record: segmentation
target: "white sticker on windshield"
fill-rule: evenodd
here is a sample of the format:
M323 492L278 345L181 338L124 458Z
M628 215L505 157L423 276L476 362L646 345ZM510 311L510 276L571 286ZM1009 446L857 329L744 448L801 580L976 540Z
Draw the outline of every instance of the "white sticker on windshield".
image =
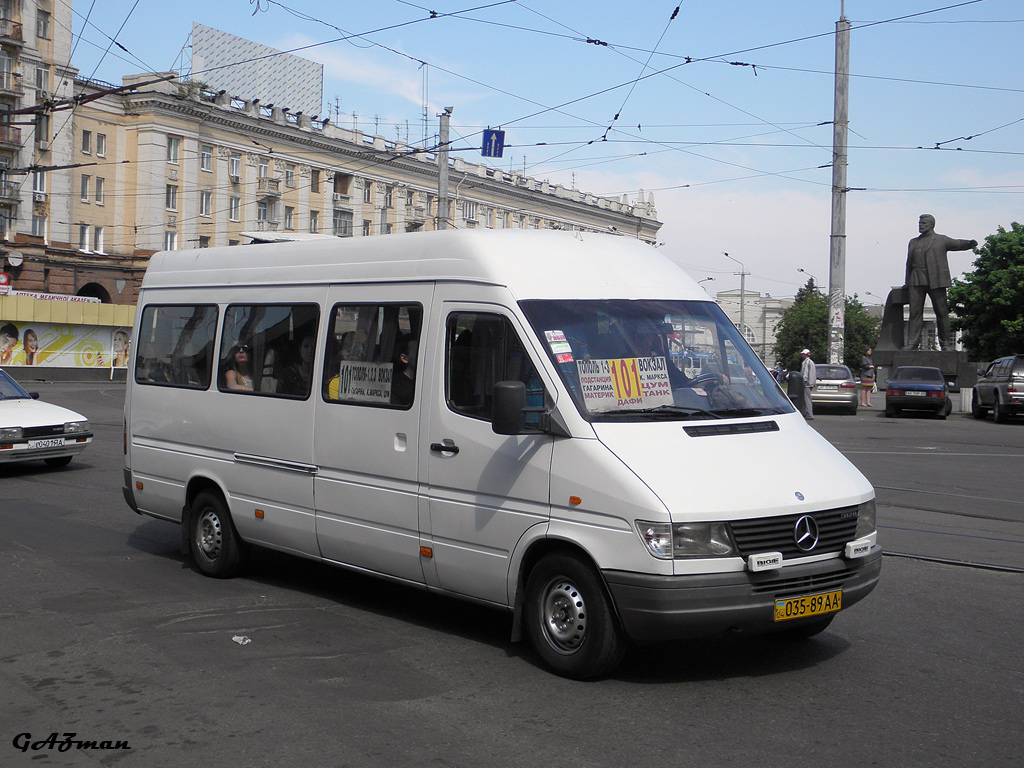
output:
M665 357L596 360L576 360L585 406L592 412L626 409L637 410L665 405L672 405L674 401Z
M572 349L565 336L563 331L559 330L547 330L545 334L551 353L559 363L569 363L573 362Z

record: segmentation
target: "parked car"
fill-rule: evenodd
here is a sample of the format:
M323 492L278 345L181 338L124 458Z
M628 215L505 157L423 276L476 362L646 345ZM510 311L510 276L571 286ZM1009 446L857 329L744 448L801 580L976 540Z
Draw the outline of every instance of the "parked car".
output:
M65 466L93 440L88 420L80 414L60 406L39 401L37 393L28 393L4 371L0 370L0 463L7 463L34 460L43 460L51 467Z
M811 394L811 398L813 406L837 406L852 414L856 414L859 402L857 389L858 385L849 368L844 365L816 364L816 382Z
M983 371L979 371L979 378L974 388L972 399L972 416L983 420L991 409L995 423L1005 423L1011 416L1024 412L1024 355L1019 354L1005 357L992 362Z
M890 417L900 415L903 410L920 410L931 411L937 418L944 419L952 412L952 403L948 393L948 387L942 371L938 368L918 366L904 366L896 368L888 383L885 401L885 416Z

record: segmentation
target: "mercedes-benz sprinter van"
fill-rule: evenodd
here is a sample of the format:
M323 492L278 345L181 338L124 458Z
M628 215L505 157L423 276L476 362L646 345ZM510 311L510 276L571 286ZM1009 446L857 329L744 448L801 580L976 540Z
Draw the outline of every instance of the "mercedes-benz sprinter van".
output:
M182 525L183 548L209 576L236 575L252 545L271 548L511 611L514 640L526 635L544 662L559 674L582 679L609 673L629 644L739 632L813 635L872 590L879 577L882 553L876 542L874 492L869 482L801 417L731 321L689 276L650 246L621 236L512 230L443 232L166 252L153 256L140 293L126 398L124 494L131 509Z

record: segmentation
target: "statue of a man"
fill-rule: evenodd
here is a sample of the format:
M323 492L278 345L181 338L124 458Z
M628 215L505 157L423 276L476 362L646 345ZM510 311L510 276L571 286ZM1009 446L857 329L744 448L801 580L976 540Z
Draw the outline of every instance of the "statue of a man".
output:
M919 217L919 236L910 240L907 257L905 287L908 293L909 307L908 349L921 349L924 297L929 295L936 317L939 344L942 350L952 349L952 342L946 293L952 283L946 252L972 249L978 246L978 241L955 239L934 232L935 218L928 213Z

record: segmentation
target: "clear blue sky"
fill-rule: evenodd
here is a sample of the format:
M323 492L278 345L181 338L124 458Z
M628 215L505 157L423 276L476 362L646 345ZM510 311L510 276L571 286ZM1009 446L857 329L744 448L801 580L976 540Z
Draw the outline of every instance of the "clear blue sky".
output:
M720 254L725 251L745 265L748 290L791 297L810 273L827 287L831 198L834 32L841 0L695 0L631 3L615 0L564 0L311 2L304 0L178 0L77 0L74 6L77 41L72 62L84 76L119 84L124 74L171 69L186 45L194 21L324 64L326 114L343 124L417 143L422 140L424 103L429 117L428 142L436 136L438 111L452 105L455 146L478 146L483 126L502 126L509 146L497 166L524 169L535 177L607 196L654 192L664 251L699 279L712 275L711 292L739 287L738 265ZM1024 113L1019 43L1024 32L1024 4L1017 0L846 0L852 31L849 146L846 288L867 303L882 301L890 286L902 283L907 241L916 234L919 213L934 213L941 233L978 241L1024 216ZM950 254L954 274L970 268L972 253ZM479 153L465 150L463 158L481 163Z

